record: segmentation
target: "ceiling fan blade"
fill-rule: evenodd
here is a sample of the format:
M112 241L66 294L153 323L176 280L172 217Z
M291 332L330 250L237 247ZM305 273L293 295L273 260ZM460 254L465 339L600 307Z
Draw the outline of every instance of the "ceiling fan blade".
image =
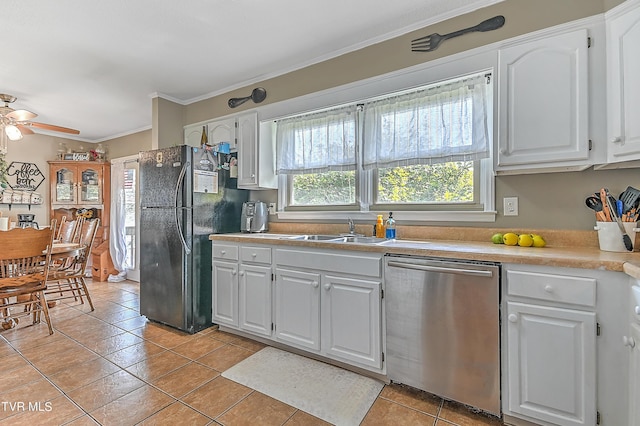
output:
M17 121L25 121L37 117L37 114L34 113L26 110L15 110L5 115L7 116L6 117L13 119Z
M66 133L79 135L80 131L79 130L58 126L43 123L33 122L21 123L24 125L53 131Z
M27 126L18 124L18 125L15 126L20 130L23 135L27 135L34 134L33 130L32 130L28 127Z

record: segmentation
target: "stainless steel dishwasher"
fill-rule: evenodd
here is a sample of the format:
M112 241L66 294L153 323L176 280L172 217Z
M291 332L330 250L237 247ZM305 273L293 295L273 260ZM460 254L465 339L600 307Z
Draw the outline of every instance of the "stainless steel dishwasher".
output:
M385 287L387 338L387 375L392 382L405 384L500 416L500 332L499 328L500 264L396 255L387 255L385 259Z

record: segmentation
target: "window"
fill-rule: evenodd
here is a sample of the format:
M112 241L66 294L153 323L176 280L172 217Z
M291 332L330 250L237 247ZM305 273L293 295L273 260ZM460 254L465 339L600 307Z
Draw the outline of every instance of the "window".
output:
M482 186L493 183L484 177L491 171L490 149L491 145L492 89L490 74L484 72L415 89L402 91L352 104L276 121L277 171L280 176L280 200L286 202L286 211L392 210L397 211L484 211L483 194L488 193Z
M451 204L474 203L476 199L474 192L474 162L448 162L430 165L419 165L379 169L377 175L377 181L375 197L375 204L394 204L398 206L405 204Z
M292 206L344 206L355 205L356 195L356 175L355 171L340 172L332 171L322 173L312 174L292 175L291 180L291 195L288 204Z

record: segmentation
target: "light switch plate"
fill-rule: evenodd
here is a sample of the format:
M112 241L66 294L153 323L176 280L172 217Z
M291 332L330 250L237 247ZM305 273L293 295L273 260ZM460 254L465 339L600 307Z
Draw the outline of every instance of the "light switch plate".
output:
M504 216L517 216L518 214L518 197L505 197L504 199L503 197L504 212Z
M271 216L272 215L276 214L276 203L269 203L268 206L268 212Z

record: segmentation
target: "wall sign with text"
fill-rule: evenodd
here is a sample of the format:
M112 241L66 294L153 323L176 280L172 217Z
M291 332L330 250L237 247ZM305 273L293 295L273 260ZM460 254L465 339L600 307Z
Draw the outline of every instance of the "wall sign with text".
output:
M14 190L20 190L33 191L37 189L45 179L44 176L35 163L15 162L16 161L10 163L9 167L7 169L7 181L10 187Z

